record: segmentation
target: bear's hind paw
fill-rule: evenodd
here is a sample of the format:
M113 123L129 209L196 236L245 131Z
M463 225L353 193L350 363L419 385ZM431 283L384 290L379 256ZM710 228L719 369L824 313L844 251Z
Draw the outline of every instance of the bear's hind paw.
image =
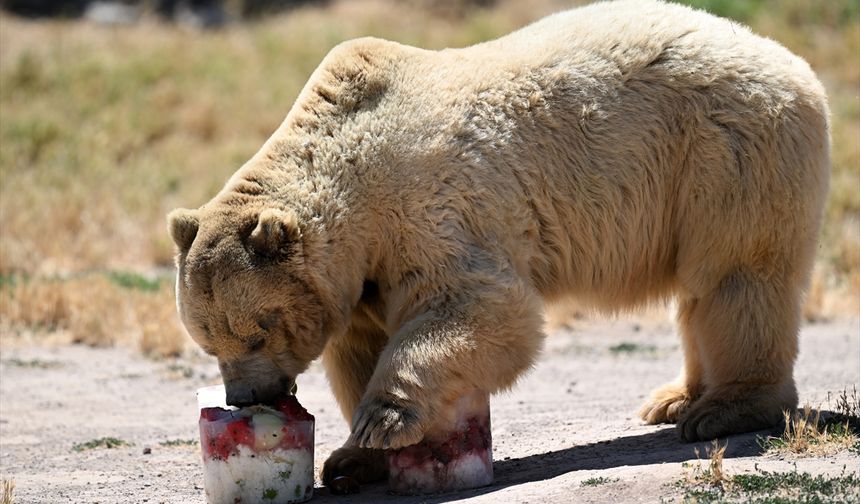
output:
M749 432L772 427L780 423L783 418L783 411L793 409L797 399L780 397L774 390L752 391L746 396L734 394L721 397L715 394L702 396L692 407L687 410L677 424L678 435L684 440L690 442L708 440L727 435Z

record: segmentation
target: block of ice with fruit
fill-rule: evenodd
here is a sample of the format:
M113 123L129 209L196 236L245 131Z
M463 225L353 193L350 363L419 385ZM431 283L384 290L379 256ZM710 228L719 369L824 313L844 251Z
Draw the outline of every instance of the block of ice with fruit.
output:
M204 466L204 486L207 502L211 504L296 503L308 500L313 494L314 477L313 472L314 418L299 403L294 395L284 395L271 406L257 405L239 409L226 406L224 385L198 389L198 404L200 408L199 424Z
M451 403L444 420L430 428L420 443L386 452L389 475L389 490L395 493L412 495L437 493L479 487L492 483L493 477L489 396L483 391L473 391L462 396Z

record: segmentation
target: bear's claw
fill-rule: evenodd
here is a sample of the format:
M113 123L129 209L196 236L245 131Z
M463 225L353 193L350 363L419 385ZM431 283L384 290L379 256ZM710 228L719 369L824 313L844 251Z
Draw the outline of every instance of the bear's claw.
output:
M387 477L387 468L384 457L384 453L380 450L372 450L350 446L344 446L334 451L325 462L320 476L324 484L328 486L333 479L340 476L346 476L354 478L360 484L369 483L382 480Z

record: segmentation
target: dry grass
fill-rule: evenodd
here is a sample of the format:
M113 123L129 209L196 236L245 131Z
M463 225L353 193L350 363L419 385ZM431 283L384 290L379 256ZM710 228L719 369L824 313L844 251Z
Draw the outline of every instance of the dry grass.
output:
M707 467L703 467L699 449L695 447L694 451L697 459L697 464L693 466L692 471L686 476L690 483L705 485L713 487L722 487L730 481L723 468L723 464L725 452L728 445L722 445L715 439L705 449L705 453L707 460Z
M813 503L834 502L856 502L860 483L860 474L853 470L846 472L846 466L839 476L815 475L794 471L782 473L761 471L756 464L754 473L728 474L724 468L724 458L727 445L721 445L717 439L705 448L706 460L702 460L698 448L694 449L697 461L694 465L682 464L686 469L682 478L675 485L684 492L680 501L700 504L713 503L778 503L801 502ZM857 434L860 427L860 400L855 386L850 393L845 388L835 400L835 410L827 416L806 406L803 410L795 414L785 413L786 428L780 437L771 437L760 440L760 444L770 453L789 453L822 457L847 449L860 453Z
M76 21L25 21L0 13L0 293L0 331L7 340L24 334L67 335L69 339L101 345L127 341L153 353L178 352L186 340L175 319L169 281L153 292L125 288L92 271L163 271L172 267L173 247L165 232L164 215L175 206L199 206L219 190L226 179L261 146L285 115L304 82L328 50L343 39L372 35L430 48L467 45L506 33L546 14L581 2L558 0L499 0L494 8L468 7L451 0L445 9L428 9L425 1L340 0L321 7L309 6L254 23L236 24L216 33L193 33L151 20L114 30ZM822 244L805 313L809 319L856 313L860 300L860 106L860 61L860 14L851 0L824 2L796 0L686 0L690 3L745 21L761 34L773 37L810 61L828 88L833 112L833 192L828 204Z
M162 282L148 289L123 284L117 277L103 274L90 274L68 279L44 280L23 280L0 290L0 328L5 336L15 336L21 333L52 333L59 342L81 343L93 346L112 346L118 343L136 344L144 354L155 356L179 356L189 340L177 319L171 282Z
M783 434L778 438L772 437L767 438L763 443L769 452L776 453L791 453L801 455L820 457L830 455L851 448L857 443L858 439L849 427L848 422L842 423L829 423L822 421L820 410L814 410L806 404L803 409L793 414L788 411L784 412L784 418L785 426Z
M2 484L2 495L0 495L0 504L13 504L15 501L13 495L15 484L13 479L3 479Z
M860 400L855 386L851 394L845 388L836 399L836 411L824 414L821 409L813 410L808 404L795 413L784 411L784 430L781 436L760 439L760 443L769 453L788 453L804 456L828 456L844 450L860 450L860 417Z
M850 393L846 387L841 391L835 401L835 407L836 417L839 421L846 420L860 428L860 395L855 384ZM828 392L828 404L834 401Z

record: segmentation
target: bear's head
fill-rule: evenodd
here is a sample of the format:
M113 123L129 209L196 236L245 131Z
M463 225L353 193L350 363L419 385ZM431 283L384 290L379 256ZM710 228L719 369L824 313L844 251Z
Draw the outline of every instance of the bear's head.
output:
M323 300L312 272L305 266L302 230L295 213L281 209L204 208L195 210L177 209L168 216L169 231L178 248L176 295L180 317L191 337L208 353L217 357L226 389L228 404L239 406L269 402L293 386L295 378L321 353L325 343Z

